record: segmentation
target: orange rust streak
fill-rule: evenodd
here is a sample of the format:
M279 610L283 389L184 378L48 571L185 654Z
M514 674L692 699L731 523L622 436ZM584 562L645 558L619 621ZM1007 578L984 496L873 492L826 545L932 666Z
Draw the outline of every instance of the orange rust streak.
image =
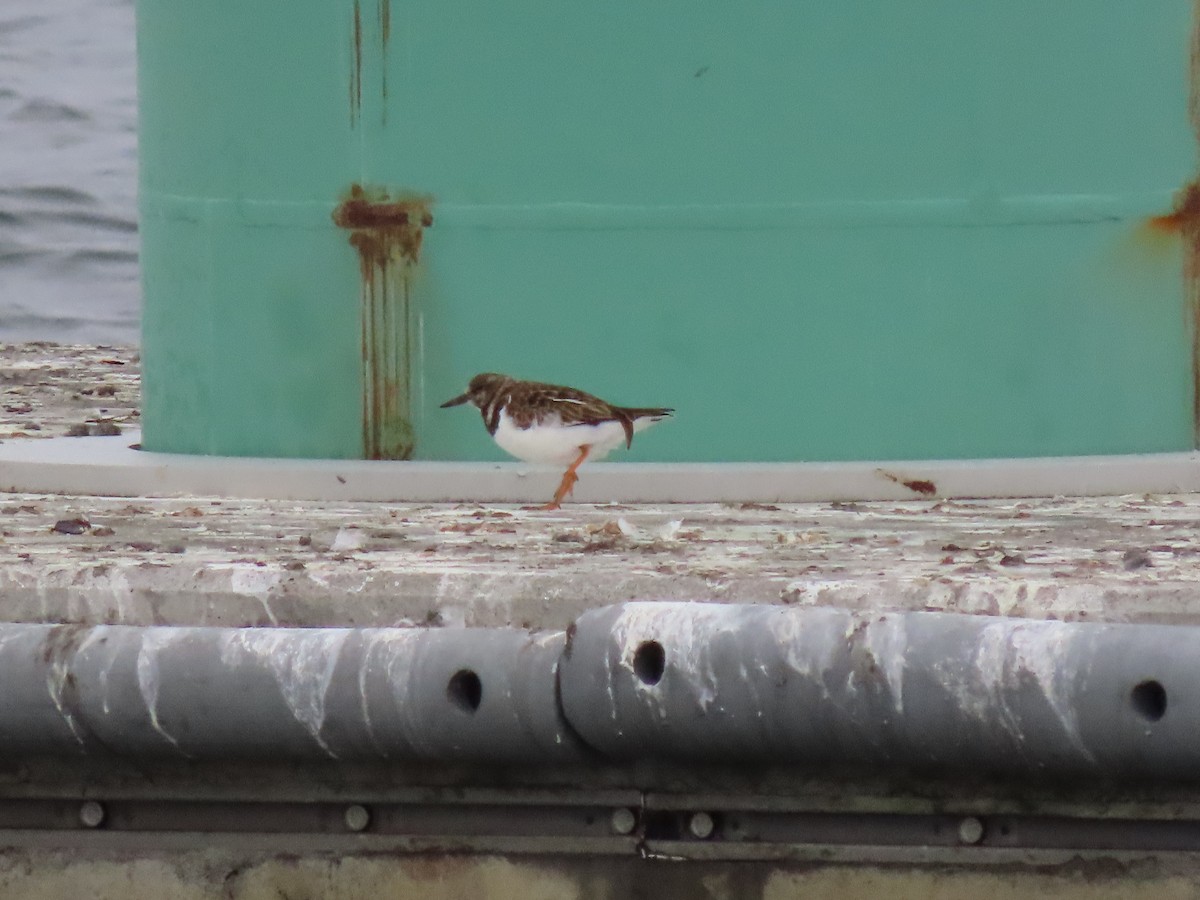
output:
M1173 210L1169 214L1148 219L1147 223L1149 233L1180 235L1183 245L1183 280L1186 293L1185 316L1191 333L1193 397L1193 446L1200 446L1200 184L1193 180L1176 196ZM1200 142L1200 0L1194 0L1190 44L1188 113L1195 136Z
M381 91L383 102L381 109L381 119L386 126L387 118L388 76L388 48L390 37L391 19L390 0L379 0L379 12L381 39L382 58Z
M1200 183L1193 181L1184 187L1176 197L1174 207L1170 213L1149 219L1146 224L1153 233L1164 235L1178 235L1183 243L1183 278L1187 296L1187 312L1192 340L1193 421L1194 444L1200 445Z
M389 198L385 192L369 192L356 183L331 215L336 225L350 230L349 241L358 254L362 285L361 342L363 380L363 454L372 459L409 458L413 451L409 410L413 347L410 316L412 268L418 263L424 228L432 224L431 197Z
M340 227L353 230L371 230L378 233L380 243L386 245L389 252L394 249L405 261L416 264L419 260L424 228L432 227L433 217L430 208L431 199L427 197L414 197L395 200L368 198L361 186L355 185L345 200L334 210L333 221Z
M404 346L403 357L399 362L394 376L398 379L402 379L402 383L408 385L413 384L413 366L414 352L413 341L414 325L411 314L411 281L410 272L405 270L402 286L402 298L403 302L400 319L404 333Z
M370 313L372 348L370 364L370 377L372 410L372 444L368 456L372 459L382 459L382 426L386 412L383 402L383 393L381 389L381 345L386 339L379 321L382 306L386 306L387 275L386 264L380 263L376 282L374 282L373 301Z
M1200 226L1200 184L1193 182L1184 187L1177 195L1171 212L1149 218L1146 223L1153 230L1171 233L1181 233L1185 228Z
M338 207L335 216L335 223L344 228L360 229L407 226L410 221L411 206L404 202L391 203L373 203L364 199L352 199L346 201Z
M1189 64L1190 86L1188 101L1189 116L1196 139L1200 142L1200 0L1196 0L1193 4L1193 17Z
M370 357L369 341L370 337L369 321L366 312L370 306L370 297L372 290L372 269L369 256L362 246L362 235L354 233L349 240L359 254L363 311L360 316L361 320L361 361L364 374L368 369ZM366 455L371 445L371 420L369 402L369 385L364 384L362 396L362 444Z
M1146 221L1146 225L1153 231L1174 234L1182 230L1183 221L1183 217L1177 213L1172 213L1151 217Z
M362 45L362 24L360 0L354 0L353 11L353 46L354 66L352 74L352 88L353 94L351 115L353 123L358 117L361 110L362 94L362 64L363 60Z

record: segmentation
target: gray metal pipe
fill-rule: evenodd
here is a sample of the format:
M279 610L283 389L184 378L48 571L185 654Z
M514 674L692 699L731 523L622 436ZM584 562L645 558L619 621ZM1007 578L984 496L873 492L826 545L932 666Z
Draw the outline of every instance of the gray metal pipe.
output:
M1062 771L1200 778L1200 627L1082 624L931 613L855 613L833 609L687 603L631 603L587 612L565 633L530 634L510 629L327 629L0 625L0 755L113 753L129 757L397 759L539 764L648 758L812 764L849 760L880 767L974 766L1007 772Z
M1099 771L1184 778L1200 776L1200 627L1088 624L934 613L855 613L833 609L685 603L632 603L584 613L575 623L559 674L566 719L589 745L617 760L650 757L814 763L851 760L877 765L983 767L998 771Z
M197 758L318 757L345 759L426 759L510 762L577 760L582 749L558 712L556 670L564 642L563 634L531 635L510 629L254 629L47 625L4 625L0 627L0 755L108 752L124 755Z

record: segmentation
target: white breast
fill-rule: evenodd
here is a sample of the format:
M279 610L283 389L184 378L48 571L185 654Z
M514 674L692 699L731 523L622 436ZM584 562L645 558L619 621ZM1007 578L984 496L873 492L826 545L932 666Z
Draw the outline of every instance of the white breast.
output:
M506 411L502 411L494 437L497 444L511 455L526 462L567 466L575 460L583 446L589 446L588 460L593 461L602 458L617 447L625 444L625 431L618 422L606 422L595 425L565 425L555 419L549 419L525 429L516 426ZM639 420L634 426L638 432L651 424L651 420Z

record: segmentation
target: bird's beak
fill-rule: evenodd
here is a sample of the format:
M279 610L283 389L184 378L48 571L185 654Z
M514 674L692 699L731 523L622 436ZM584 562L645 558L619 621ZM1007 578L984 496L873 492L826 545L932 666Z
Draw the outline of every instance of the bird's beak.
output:
M470 398L469 393L464 393L440 405L440 408L449 408L466 403Z

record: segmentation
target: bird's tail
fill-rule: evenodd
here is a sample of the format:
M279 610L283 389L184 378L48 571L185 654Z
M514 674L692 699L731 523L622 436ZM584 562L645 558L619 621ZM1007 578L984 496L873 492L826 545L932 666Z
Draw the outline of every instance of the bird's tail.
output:
M618 409L621 414L633 421L644 418L648 418L656 421L671 416L674 411L674 408L639 408L623 407Z
M627 448L631 446L632 438L635 432L642 430L672 414L674 410L670 408L643 408L619 407L614 409L625 432Z

